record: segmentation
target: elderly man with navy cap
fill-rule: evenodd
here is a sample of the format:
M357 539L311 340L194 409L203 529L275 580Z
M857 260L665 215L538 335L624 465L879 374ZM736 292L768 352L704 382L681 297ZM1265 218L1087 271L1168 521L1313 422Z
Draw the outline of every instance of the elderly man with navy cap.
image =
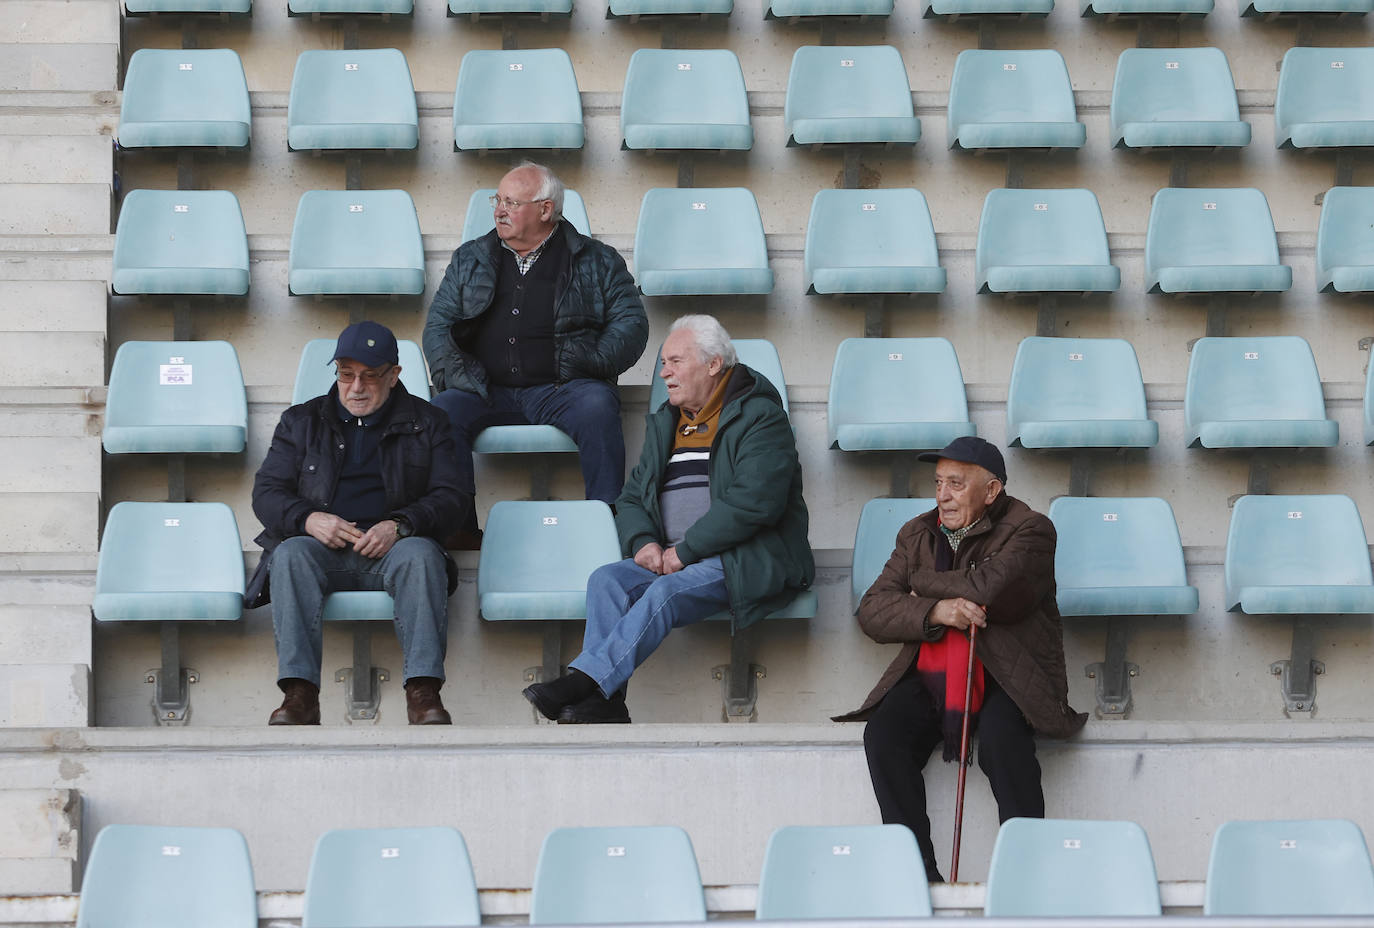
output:
M1054 561L1056 533L1050 520L1004 492L1007 474L1001 451L981 438L961 436L940 451L920 454L920 460L935 462L936 508L908 522L898 533L893 552L879 577L861 600L857 621L875 642L902 644L902 649L859 709L836 720L867 720L864 742L872 784L884 823L906 824L915 834L930 882L941 882L931 838L922 771L936 745L943 741L943 759L957 762L963 713L971 712L979 742L979 765L989 779L1001 822L1013 817L1045 817L1045 807L1034 735L1066 738L1080 730L1087 718L1069 707L1061 622L1055 599ZM977 626L972 695L966 706L971 626Z
M350 325L339 337L331 363L336 365L336 383L326 394L289 408L282 416L254 484L252 505L265 530L255 539L266 551L246 593L250 607L272 602L283 704L268 718L271 725L319 725L323 605L329 592L355 590L385 590L395 601L395 627L403 652L408 721L412 724L450 724L450 717L440 699L447 639L447 601L456 586L456 566L437 542L472 509L472 498L461 491L449 418L425 400L408 393L401 382L396 337L385 327L372 321Z

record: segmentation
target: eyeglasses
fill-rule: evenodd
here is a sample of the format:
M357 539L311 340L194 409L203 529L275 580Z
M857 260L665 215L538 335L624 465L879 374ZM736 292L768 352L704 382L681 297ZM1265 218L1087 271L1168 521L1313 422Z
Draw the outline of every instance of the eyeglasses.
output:
M372 386L376 384L391 371L393 365L388 365L384 368L379 370L366 369L360 372L340 369L336 371L336 380L342 384L351 384L360 379L364 385Z
M552 198L539 198L523 201L504 198L498 195L492 195L487 198L491 206L494 210L498 205L505 207L508 211L513 211L525 205L544 201Z

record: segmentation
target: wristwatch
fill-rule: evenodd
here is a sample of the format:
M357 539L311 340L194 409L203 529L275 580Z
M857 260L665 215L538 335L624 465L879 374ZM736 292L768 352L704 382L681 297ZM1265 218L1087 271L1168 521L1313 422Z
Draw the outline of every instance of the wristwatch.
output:
M413 535L413 528L409 522L405 517L398 516L393 519L396 525L396 532L397 538L406 538Z

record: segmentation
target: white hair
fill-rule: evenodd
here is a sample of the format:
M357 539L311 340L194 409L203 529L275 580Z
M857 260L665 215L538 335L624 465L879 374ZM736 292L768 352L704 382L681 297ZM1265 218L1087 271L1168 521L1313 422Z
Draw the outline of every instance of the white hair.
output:
M511 170L534 169L540 174L540 183L532 199L537 200L551 200L553 205L553 214L555 219L562 218L565 188L562 182L550 168L542 164L526 160L518 164Z
M708 364L713 358L720 357L724 369L732 368L737 362L737 355L728 333L714 316L703 314L689 314L678 318L670 326L669 335L682 329L692 333L700 361Z

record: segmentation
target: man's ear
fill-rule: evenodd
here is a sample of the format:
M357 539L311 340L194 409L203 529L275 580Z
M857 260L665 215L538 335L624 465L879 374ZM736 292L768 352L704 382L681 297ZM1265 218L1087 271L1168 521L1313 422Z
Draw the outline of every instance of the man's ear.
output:
M985 505L990 505L997 497L1003 489L1003 485L1001 481L994 477L988 482L985 501Z

